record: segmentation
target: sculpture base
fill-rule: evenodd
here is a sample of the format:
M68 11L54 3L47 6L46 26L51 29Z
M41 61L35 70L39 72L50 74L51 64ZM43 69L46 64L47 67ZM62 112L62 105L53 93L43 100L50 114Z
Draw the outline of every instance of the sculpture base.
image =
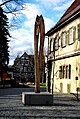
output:
M52 94L45 92L38 93L30 92L23 92L22 95L22 103L25 105L53 105L53 94Z

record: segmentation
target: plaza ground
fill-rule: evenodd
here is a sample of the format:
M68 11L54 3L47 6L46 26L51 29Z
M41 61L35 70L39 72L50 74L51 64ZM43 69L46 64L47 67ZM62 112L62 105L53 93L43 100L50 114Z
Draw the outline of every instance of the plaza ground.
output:
M54 101L53 99L54 104L51 106L27 106L29 105L24 106L22 103L22 92L34 92L34 87L29 87L31 88L26 87L28 88L8 88L0 89L0 119L80 119L80 101L77 101L75 97L76 96L74 96L70 94L54 94ZM43 92L47 90L45 89L41 89L41 93L43 90Z

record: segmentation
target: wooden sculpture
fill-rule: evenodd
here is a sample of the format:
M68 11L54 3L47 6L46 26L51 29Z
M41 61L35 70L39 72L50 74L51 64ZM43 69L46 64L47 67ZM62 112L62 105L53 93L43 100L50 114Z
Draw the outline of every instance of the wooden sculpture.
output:
M40 80L42 71L43 63L44 49L44 44L45 30L44 20L42 15L40 16L37 15L34 28L34 55L35 69L35 92L38 93L40 92Z

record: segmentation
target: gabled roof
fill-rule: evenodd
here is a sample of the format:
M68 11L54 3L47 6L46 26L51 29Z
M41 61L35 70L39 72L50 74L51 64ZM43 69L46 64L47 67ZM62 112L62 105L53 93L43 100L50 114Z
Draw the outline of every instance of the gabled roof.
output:
M30 59L31 64L34 65L34 55L28 55L25 51L22 55L22 56L19 57L18 55L14 61L14 65L15 65L19 62L20 62L22 57L25 57L26 59L26 56L29 61Z
M24 57L29 57L27 53L25 51L22 56L19 58Z
M67 20L68 22L69 23L68 19L69 21L70 19L68 18L75 17L73 16L78 15L79 18L80 16L80 0L75 0L67 10L63 15L61 18L54 27L49 30L46 34L47 35L49 35L55 32L57 31L55 30L57 30L63 26L63 24L64 26L66 22L67 24ZM78 13L79 14L77 14L77 13Z

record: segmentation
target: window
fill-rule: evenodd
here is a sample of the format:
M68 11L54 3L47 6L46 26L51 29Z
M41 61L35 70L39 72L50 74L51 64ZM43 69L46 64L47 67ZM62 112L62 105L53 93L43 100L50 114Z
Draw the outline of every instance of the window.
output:
M69 44L72 44L73 42L73 28L70 28L69 31Z
M58 34L55 38L55 41L53 47L56 49L54 50L58 50L59 46L59 37ZM55 48L54 46L55 44Z
M26 72L27 71L27 67L24 67L24 72Z
M25 64L28 64L29 62L30 61L26 61Z
M69 44L71 44L75 42L76 36L76 27L74 26L75 27L71 27L69 30Z
M66 32L63 32L61 38L62 47L65 47L66 46L66 42L67 38L66 40L67 35Z
M59 66L59 78L61 79L66 78L67 79L71 79L71 65L69 64L70 65L63 66Z
M20 71L22 72L23 71L23 67L20 67Z
M31 67L28 67L28 71L31 71Z
M21 59L24 59L24 57L21 57Z
M66 78L71 79L71 65L70 64L66 66Z

